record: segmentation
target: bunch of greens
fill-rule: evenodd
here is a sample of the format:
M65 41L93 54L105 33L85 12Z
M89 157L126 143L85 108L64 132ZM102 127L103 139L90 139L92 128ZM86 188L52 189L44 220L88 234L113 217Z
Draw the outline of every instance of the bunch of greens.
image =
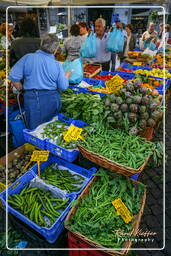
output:
M87 93L88 94L79 93L75 93L70 89L67 90L67 91L62 94L62 112L63 112L68 116L74 119L78 119L88 123L97 122L97 121L102 119L104 114L104 103L102 97L101 99L99 95L94 95Z
M120 248L123 242L118 240L119 236L117 230L128 233L132 231L132 221L126 224L121 217L117 215L116 211L112 203L113 200L120 198L130 211L130 215L133 216L137 215L140 211L141 205L140 201L145 191L145 187L141 182L135 187L130 180L130 179L116 174L113 172L108 171L101 168L98 172L94 175L99 177L97 181L93 184L89 192L86 196L82 198L80 203L78 203L78 208L75 214L69 222L67 220L65 223L69 228L69 230L79 232L93 241L98 243L105 247L112 248Z

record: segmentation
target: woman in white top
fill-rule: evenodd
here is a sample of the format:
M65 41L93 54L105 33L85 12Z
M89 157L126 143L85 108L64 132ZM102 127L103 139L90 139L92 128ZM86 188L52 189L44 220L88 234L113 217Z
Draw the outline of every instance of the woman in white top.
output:
M170 25L168 24L167 23L164 27L164 29L162 35L161 41L159 47L157 48L161 49L159 48L164 47L164 41L167 45L168 38L169 39Z

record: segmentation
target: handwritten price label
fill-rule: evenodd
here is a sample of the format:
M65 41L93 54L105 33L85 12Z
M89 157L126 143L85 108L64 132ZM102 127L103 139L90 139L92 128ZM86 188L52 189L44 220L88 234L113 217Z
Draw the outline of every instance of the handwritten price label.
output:
M47 161L49 156L49 151L40 151L37 150L33 151L30 161L24 168L25 171L31 163L32 162L34 161L37 162L38 166L38 174L40 177L40 162Z
M81 136L81 134L83 130L82 128L77 127L73 125L71 125L68 130L64 135L64 140L67 142L69 142L73 140L83 139Z
M113 205L117 211L117 215L120 215L122 219L123 219L125 223L129 223L132 219L133 218L130 214L130 212L126 206L122 201L123 200L119 198L113 201L112 202Z
M50 151L39 151L35 150L37 151L33 151L31 158L31 161L41 161L39 162L47 161L48 160L49 152Z
M116 76L112 76L114 77L110 80L117 82L115 83L122 84L124 82L124 78L123 80L119 75L114 75Z

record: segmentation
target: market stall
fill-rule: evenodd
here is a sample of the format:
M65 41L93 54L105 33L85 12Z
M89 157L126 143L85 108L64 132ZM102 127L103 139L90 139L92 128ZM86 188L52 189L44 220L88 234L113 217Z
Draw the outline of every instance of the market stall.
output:
M50 248L55 242L59 240L63 232L67 232L69 248L88 248L97 249L97 255L90 251L89 256L125 255L136 245L117 232L119 230L132 236L136 236L141 225L141 220L146 202L146 196L149 188L144 184L138 181L140 176L144 175L145 168L150 164L161 166L163 159L163 143L155 138L155 133L163 121L163 115L166 101L165 96L169 100L171 78L170 65L170 49L168 48L166 63L167 70L164 72L162 64L163 58L162 52L152 56L136 50L129 52L129 56L115 72L102 71L102 66L94 63L81 63L83 77L77 82L70 81L69 88L62 93L62 110L49 121L41 124L34 129L26 129L22 118L16 119L16 114L22 116L23 109L15 109L16 97L11 102L9 97L8 109L8 121L19 121L15 126L9 125L9 130L14 136L13 142L16 149L8 155L8 170L7 174L8 182L8 194L5 188L5 157L0 159L0 192L1 206L15 221L38 237L47 242ZM79 160L80 155L90 164L92 168L85 168ZM5 78L3 69L0 73L1 79L1 89L5 90L4 84ZM22 146L18 148L16 139L21 137ZM5 106L5 99L2 93L0 106ZM65 60L65 56L61 55L57 57L59 61ZM9 96L12 91L9 83ZM2 69L4 64L2 59Z

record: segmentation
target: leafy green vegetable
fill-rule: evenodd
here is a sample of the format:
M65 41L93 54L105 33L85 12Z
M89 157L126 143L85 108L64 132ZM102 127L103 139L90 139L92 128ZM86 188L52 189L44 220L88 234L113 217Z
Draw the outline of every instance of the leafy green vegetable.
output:
M79 94L74 93L71 89L68 89L67 91L62 94L62 112L63 112L68 116L74 119L78 119L88 123L97 122L97 121L102 119L104 114L104 103L102 97L101 99L99 95L94 95L87 93L88 94L78 93Z
M123 221L121 217L117 215L116 211L112 204L112 201L120 197L128 208L132 216L137 215L140 210L141 205L140 201L143 195L145 190L145 186L140 183L136 188L132 183L129 178L117 175L116 173L105 170L101 168L94 176L99 176L98 180L93 184L88 194L84 197L82 199L75 214L70 222L66 221L65 225L67 225L71 231L75 231L79 232L90 239L106 247L111 248L117 248L121 247L123 242L118 240L118 235L116 231L119 229L123 232L129 233L132 229L132 222L127 224Z

